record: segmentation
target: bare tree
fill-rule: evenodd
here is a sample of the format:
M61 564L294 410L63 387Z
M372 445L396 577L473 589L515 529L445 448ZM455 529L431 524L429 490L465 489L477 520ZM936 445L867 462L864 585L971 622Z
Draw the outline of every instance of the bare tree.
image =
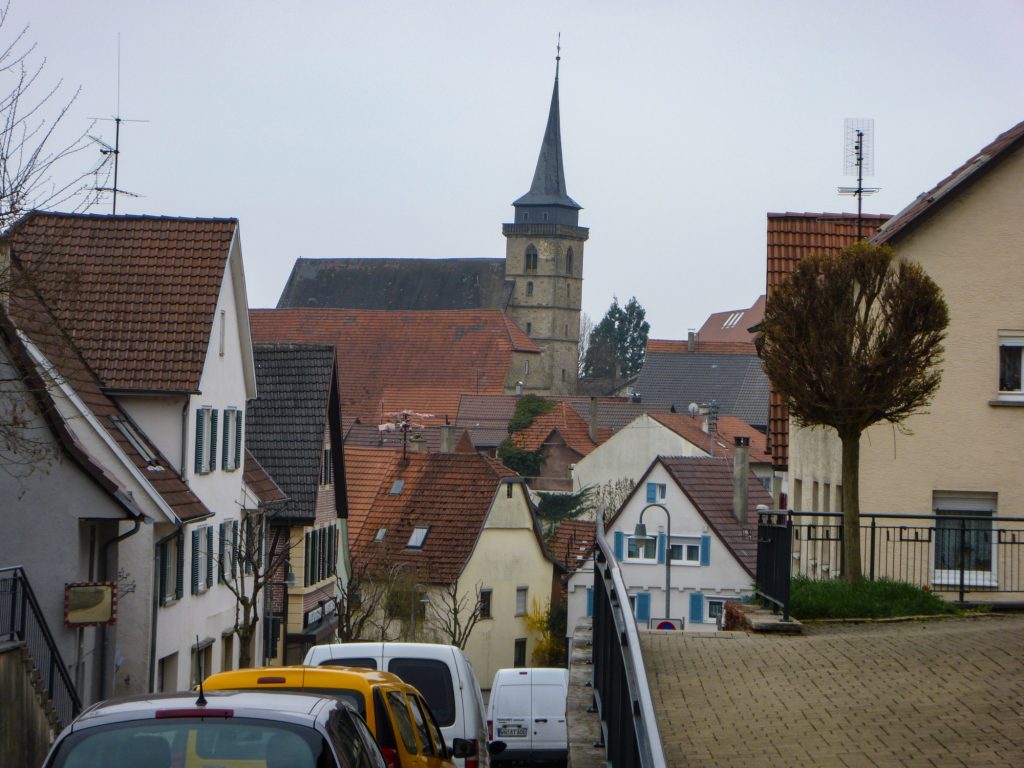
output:
M610 480L596 487L589 500L591 509L595 518L600 520L602 524L607 524L635 487L636 482L629 478L622 478L615 480Z
M584 362L586 358L590 343L590 338L594 328L594 323L590 316L585 313L581 313L578 343L578 378L583 377Z
M398 639L400 633L392 630L392 623L386 614L389 596L398 590L399 566L377 569L369 560L353 561L352 572L347 581L336 579L336 596L332 599L338 615L338 622L335 632L335 638L338 642L373 641L392 641Z
M481 592L482 584L477 583L473 591L460 591L458 578L443 587L439 594L435 593L435 599L429 605L429 618L431 623L447 643L464 649L473 630L480 619L483 607Z
M804 259L786 282L777 288L769 298L756 343L768 377L799 425L830 427L836 431L842 447L843 515L844 530L843 571L845 581L861 580L859 481L859 449L862 432L871 425L882 421L898 425L928 405L939 386L948 309L939 287L918 264L897 259L891 247L858 242L835 256L812 256Z

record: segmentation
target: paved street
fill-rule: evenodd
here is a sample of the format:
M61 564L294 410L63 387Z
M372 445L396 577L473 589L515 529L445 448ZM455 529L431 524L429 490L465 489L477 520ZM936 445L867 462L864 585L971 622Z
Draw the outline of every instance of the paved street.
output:
M808 626L804 635L788 637L731 633L695 637L641 631L641 640L661 734L670 766L764 765L807 766L1024 766L1024 615L995 615L980 618L873 624L829 624Z

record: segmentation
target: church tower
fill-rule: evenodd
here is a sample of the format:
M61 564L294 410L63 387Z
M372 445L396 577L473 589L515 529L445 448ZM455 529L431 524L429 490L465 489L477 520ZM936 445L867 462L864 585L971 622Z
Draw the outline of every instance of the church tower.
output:
M560 134L559 103L559 55L557 55L555 79L547 123L531 188L525 195L514 201L514 223L503 223L503 233L507 240L505 267L506 279L514 283L507 315L542 348L539 375L529 377L537 394L574 394L578 369L578 348L582 295L584 245L589 236L589 229L577 225L580 207L566 192Z

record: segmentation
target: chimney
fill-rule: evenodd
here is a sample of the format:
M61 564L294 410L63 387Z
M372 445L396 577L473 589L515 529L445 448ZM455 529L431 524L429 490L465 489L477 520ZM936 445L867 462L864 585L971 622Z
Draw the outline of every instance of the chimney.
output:
M440 452L447 454L454 453L455 445L454 430L454 426L447 423L441 426L440 445Z
M697 333L693 330L688 330L688 341L687 352L695 352L697 343Z
M418 433L414 433L408 437L407 446L410 453L426 452L427 446L426 440L422 434Z
M592 442L597 443L598 439L598 425L597 421L598 409L597 398L593 396L590 399L588 421L588 433Z
M747 510L748 506L749 443L749 437L743 436L735 436L735 451L733 465L734 484L733 505L734 515L742 528L748 528Z

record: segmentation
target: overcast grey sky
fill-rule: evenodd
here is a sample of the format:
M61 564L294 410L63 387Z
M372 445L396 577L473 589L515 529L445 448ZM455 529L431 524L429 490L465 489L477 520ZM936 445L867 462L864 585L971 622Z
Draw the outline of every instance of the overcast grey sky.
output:
M143 197L118 200L119 213L239 217L251 307L274 306L296 257L503 257L501 225L512 218L511 202L529 189L553 83L555 34L562 32L561 116L568 193L583 206L581 224L592 229L585 255L584 310L597 321L616 293L623 302L635 294L652 324L652 338L681 338L713 312L749 306L764 289L766 212L855 210L855 200L837 195L835 187L852 183L843 174L844 118L875 119L874 185L883 190L865 201L865 211L895 213L1000 133L1024 119L1024 2L1017 0L702 2L557 2L284 0L14 0L6 36L25 22L47 61L48 76L84 88L67 122L85 128L87 117L115 115L117 34L121 34L121 115L150 121L123 127L120 186ZM103 123L96 131L113 143L113 124Z

